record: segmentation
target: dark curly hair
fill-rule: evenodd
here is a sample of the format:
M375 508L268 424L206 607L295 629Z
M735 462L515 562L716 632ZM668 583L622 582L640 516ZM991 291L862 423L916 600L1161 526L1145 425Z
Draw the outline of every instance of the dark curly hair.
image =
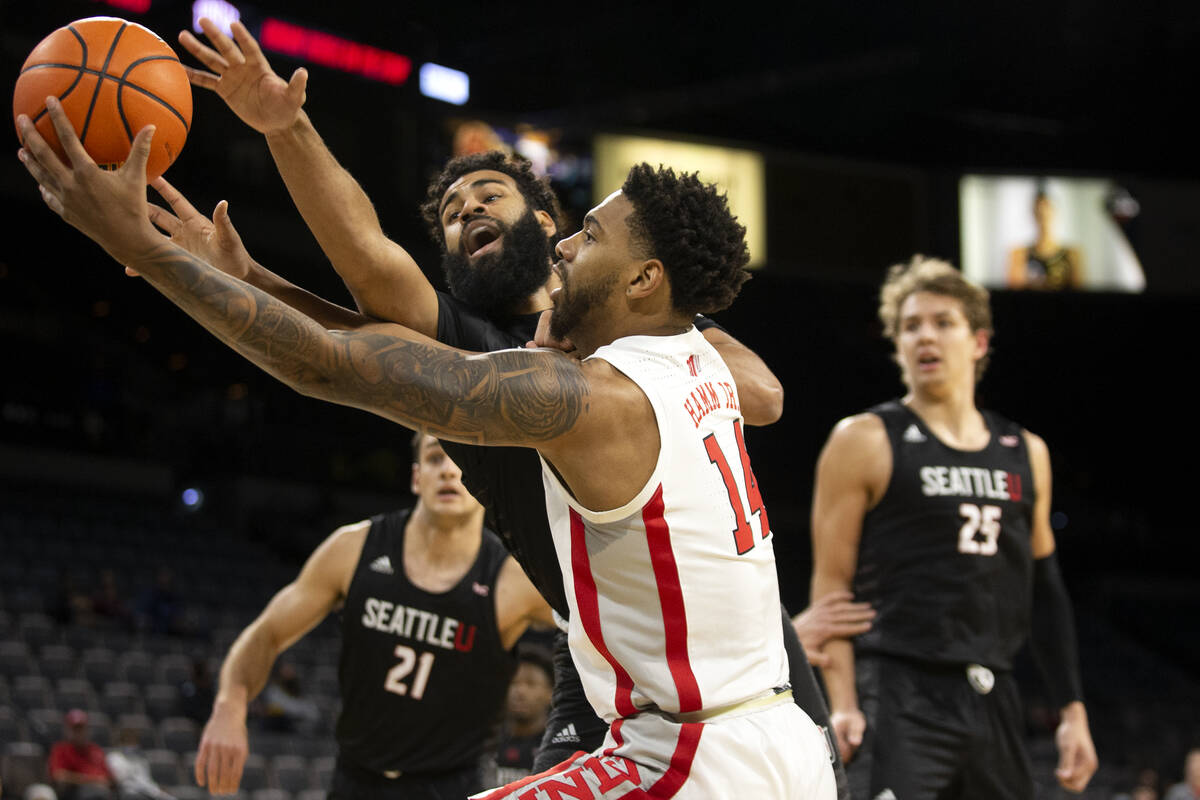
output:
M716 312L727 308L736 297L742 285L750 276L745 267L749 260L744 227L730 211L726 196L713 184L704 184L695 173L678 175L671 169L642 163L631 168L621 190L634 207L627 223L640 256L651 256L662 261L670 281L672 303L678 311L691 314Z
M533 172L531 162L522 156L497 150L455 157L450 160L434 180L428 185L426 199L420 207L422 216L428 227L431 237L444 248L445 242L440 216L441 201L448 188L463 175L480 170L491 170L503 173L512 177L530 209L542 210L550 214L561 238L565 223L563 213L559 201L546 177L539 177Z

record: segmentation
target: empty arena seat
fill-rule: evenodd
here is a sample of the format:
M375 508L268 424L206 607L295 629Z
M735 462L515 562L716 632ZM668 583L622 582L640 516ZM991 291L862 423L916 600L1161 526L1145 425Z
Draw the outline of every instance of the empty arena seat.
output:
M280 755L272 759L271 764L275 779L273 785L292 794L311 788L312 781L306 760L296 755Z
M75 648L64 644L48 644L41 647L38 656L38 667L41 674L53 680L75 677L79 674L79 661Z
M198 744L198 733L196 724L190 719L183 717L174 716L163 719L159 725L159 734L163 747L179 753L183 753L194 750Z
M166 787L185 782L188 778L182 772L179 754L169 749L153 748L145 751L145 755L150 768L152 779L161 786Z

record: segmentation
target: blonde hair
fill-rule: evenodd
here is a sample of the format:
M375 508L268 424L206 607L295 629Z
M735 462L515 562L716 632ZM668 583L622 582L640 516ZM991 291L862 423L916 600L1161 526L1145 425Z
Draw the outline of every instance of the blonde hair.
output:
M990 335L994 333L989 292L984 288L966 279L961 272L946 261L917 254L908 262L891 266L880 291L878 312L885 337L895 342L899 332L900 309L907 298L915 292L926 292L945 296L959 301L972 332L985 331ZM976 364L976 382L981 379L988 364L991 347Z

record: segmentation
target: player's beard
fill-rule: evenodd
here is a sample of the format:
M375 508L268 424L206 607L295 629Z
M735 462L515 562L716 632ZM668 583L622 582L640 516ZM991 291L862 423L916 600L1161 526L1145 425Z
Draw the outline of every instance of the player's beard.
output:
M457 251L443 254L443 267L450 292L453 296L488 314L509 314L520 303L545 284L550 275L553 246L531 209L510 227L496 220L503 237L502 246L498 252L485 254L472 261L465 253L463 241Z
M619 276L613 273L590 285L577 286L570 283L565 271L560 270L561 289L555 299L555 304L550 320L550 337L556 340L569 339L571 334L589 314L606 300L616 283Z

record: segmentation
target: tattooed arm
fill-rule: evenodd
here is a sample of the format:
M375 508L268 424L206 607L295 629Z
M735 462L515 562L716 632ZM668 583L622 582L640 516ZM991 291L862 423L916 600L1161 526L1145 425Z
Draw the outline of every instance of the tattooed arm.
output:
M441 345L401 326L380 323L349 331L332 331L258 289L224 273L172 243L149 222L145 192L145 166L150 146L150 129L139 132L128 160L117 172L102 171L90 160L54 98L47 98L51 118L72 166L60 161L23 114L17 122L25 145L18 155L40 187L45 202L62 218L98 243L117 261L141 274L154 287L229 346L302 394L364 409L433 435L465 443L534 446L550 458L581 501L593 507L615 507L629 500L651 472L658 450L643 445L657 439L657 426L648 400L633 383L601 360L582 364L557 351L511 350L475 356Z

